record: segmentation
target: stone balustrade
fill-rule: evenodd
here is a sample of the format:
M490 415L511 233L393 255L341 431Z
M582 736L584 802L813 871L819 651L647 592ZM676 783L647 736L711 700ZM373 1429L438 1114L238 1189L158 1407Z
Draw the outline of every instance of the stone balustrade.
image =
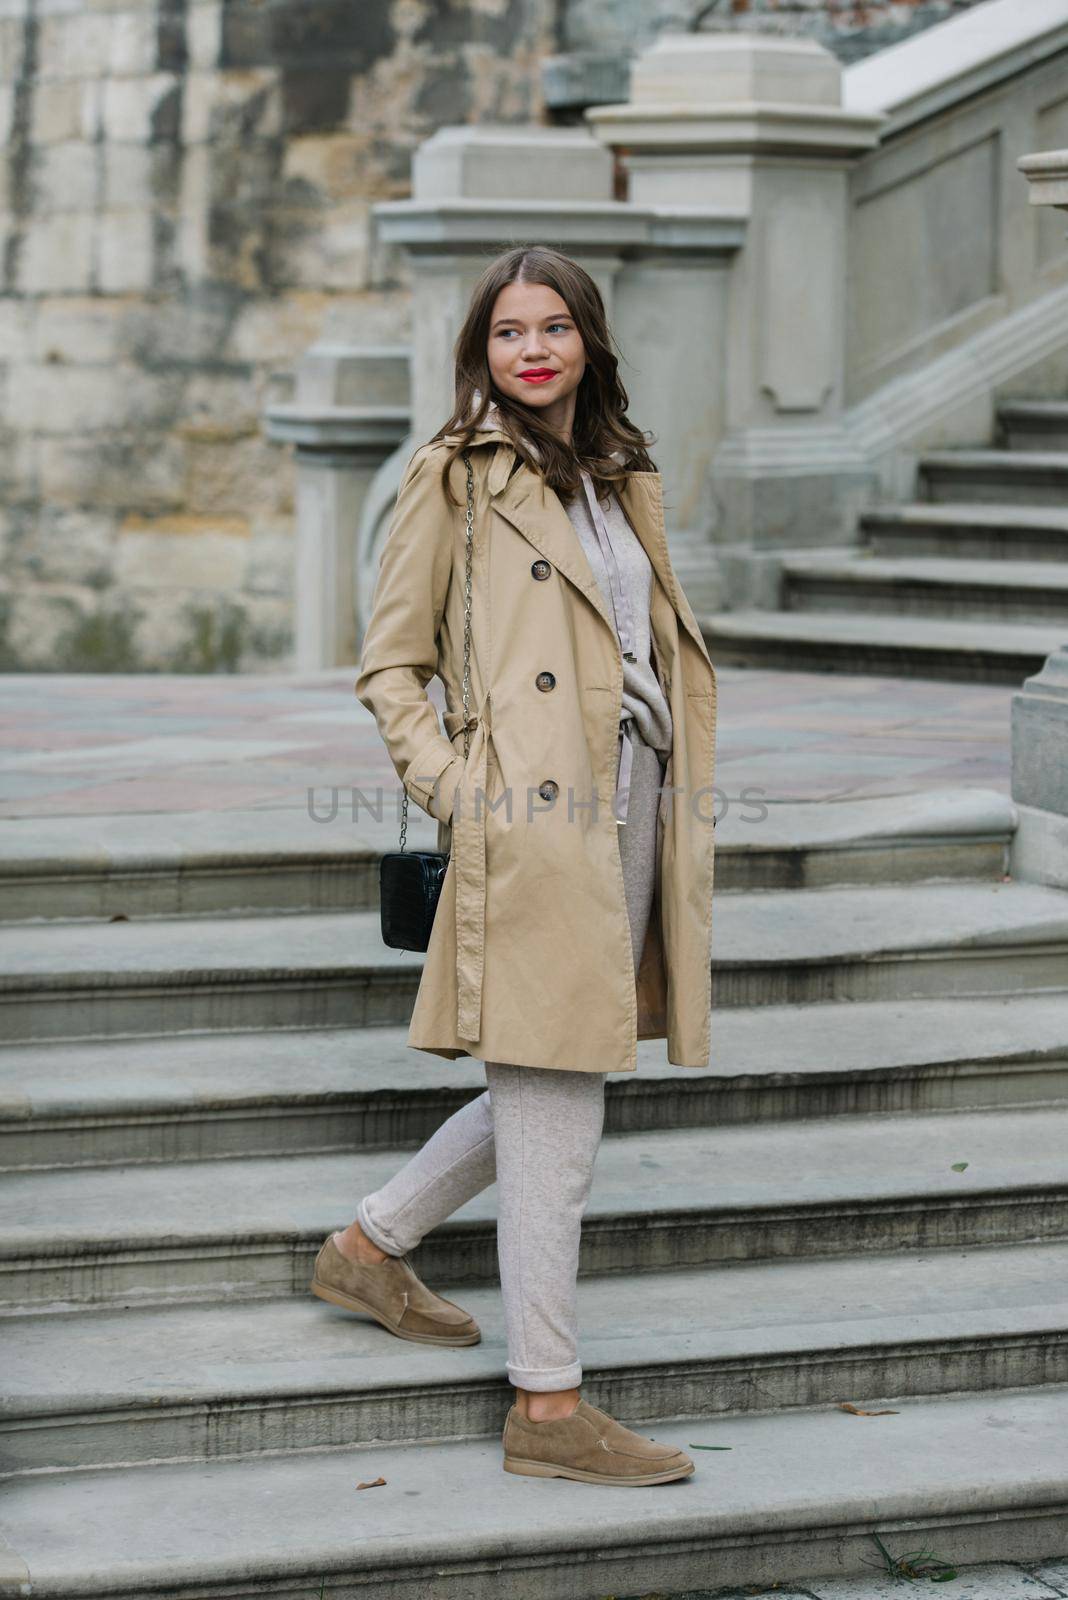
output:
M1060 393L1068 376L1068 258L1045 216L1023 204L1011 154L1037 133L1068 128L1068 101L1054 93L1068 31L1061 0L1041 0L1024 15L1007 0L988 3L847 70L815 41L764 34L664 32L635 60L627 102L590 107L581 127L467 125L442 128L415 152L412 197L373 206L378 244L402 258L411 287L412 357L406 385L397 366L392 442L362 437L384 402L368 376L367 418L303 420L274 407L273 436L297 439L303 474L298 571L298 662L332 665L357 641L392 489L412 448L435 432L452 408L453 348L476 276L495 253L519 242L553 244L578 260L599 283L621 349L632 418L654 434L653 456L664 477L666 527L677 571L697 611L773 603L784 551L854 543L861 509L911 492L918 455L931 446L989 439L998 397L1023 381L1031 393ZM1064 176L1034 157L1033 192L1052 195ZM351 374L377 371L374 352L345 351ZM324 492L323 472L339 472L350 490Z

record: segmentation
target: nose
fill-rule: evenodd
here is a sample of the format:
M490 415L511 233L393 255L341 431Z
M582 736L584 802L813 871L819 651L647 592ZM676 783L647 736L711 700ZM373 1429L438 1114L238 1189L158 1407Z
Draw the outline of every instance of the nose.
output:
M540 330L529 330L524 339L521 357L532 364L538 359L544 356L546 352L544 338Z

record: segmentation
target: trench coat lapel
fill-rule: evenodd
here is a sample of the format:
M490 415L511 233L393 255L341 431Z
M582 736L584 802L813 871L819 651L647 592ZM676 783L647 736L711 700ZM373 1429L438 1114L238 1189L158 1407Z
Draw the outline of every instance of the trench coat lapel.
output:
M509 441L505 449L498 451L487 480L492 505L546 558L585 595L614 634L614 623L584 551L559 496L545 484L544 479L523 464L508 477L515 453ZM617 488L619 499L679 619L694 642L713 679L714 670L700 627L679 585L670 560L663 515L662 480L660 473L631 473Z
M614 623L588 560L559 496L547 486L542 478L523 465L507 482L503 489L491 498L493 507L523 535L535 549L584 594L614 634Z
M660 473L631 473L617 489L623 509L642 543L679 619L694 642L713 682L715 678L714 668L703 635L688 601L679 584L670 559L663 512L663 485Z

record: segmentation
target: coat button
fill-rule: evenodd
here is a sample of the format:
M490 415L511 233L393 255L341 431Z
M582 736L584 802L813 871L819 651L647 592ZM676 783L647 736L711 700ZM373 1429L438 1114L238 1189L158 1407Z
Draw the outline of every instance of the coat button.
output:
M535 682L538 689L544 692L548 692L554 688L556 683L555 675L549 671L542 671L536 677Z
M548 801L553 799L559 794L559 786L555 780L550 779L542 782L539 786L538 793L541 798Z
M540 558L532 564L531 571L534 578L540 580L546 580L551 574L551 567L549 562Z

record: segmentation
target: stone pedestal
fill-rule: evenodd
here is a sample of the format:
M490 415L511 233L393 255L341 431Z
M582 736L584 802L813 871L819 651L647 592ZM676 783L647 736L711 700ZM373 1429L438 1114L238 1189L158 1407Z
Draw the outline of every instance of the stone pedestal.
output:
M727 265L743 243L744 227L729 206L671 202L640 204L614 199L614 165L611 153L585 130L479 126L441 129L420 148L413 163L413 199L374 206L379 238L405 249L413 287L412 436L418 442L430 438L452 412L453 349L476 280L492 255L518 244L543 244L563 251L581 264L598 283L623 358L621 369L632 420L657 436L651 451L664 478L667 532L680 576L695 604L719 605L720 585L710 546L707 469L723 420Z
M715 535L723 550L742 553L851 539L855 505L871 481L870 469L839 423L843 407L848 168L854 159L877 142L882 117L843 109L839 63L812 41L740 34L663 34L634 64L629 104L591 109L586 117L598 137L617 151L629 175L631 201L637 205L699 205L745 216L745 243L731 264L725 288L726 350L723 427L711 465L712 490L720 513Z
M404 248L412 280L413 360L411 374L412 435L419 441L429 439L453 412L453 351L475 281L494 254L518 243L543 243L568 251L595 279L610 309L623 236L618 229L620 207L612 199L612 164L608 153L581 131L480 125L442 128L417 150L412 167L413 199L375 205L374 215L380 239Z
M409 432L408 351L402 348L350 348L323 343L311 347L297 367L295 401L268 408L264 428L271 438L297 446L297 535L295 551L295 666L298 672L351 664L359 657L356 606L357 533L368 493L377 471Z
M1015 876L1068 889L1068 643L1049 657L1040 673L1026 680L1012 704L1012 797L1020 813L1011 856L1011 871Z

